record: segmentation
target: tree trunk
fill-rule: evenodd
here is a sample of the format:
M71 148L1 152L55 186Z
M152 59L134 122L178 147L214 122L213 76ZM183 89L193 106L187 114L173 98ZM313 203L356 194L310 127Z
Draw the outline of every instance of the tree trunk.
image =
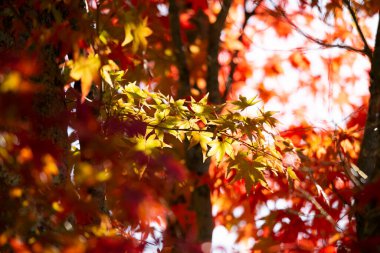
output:
M186 164L189 170L197 179L194 184L194 190L191 194L190 209L195 212L197 224L197 242L201 244L207 242L211 243L214 224L212 213L211 194L209 186L200 182L208 176L210 162L208 159L204 164L200 145L188 149L188 143L185 144L186 154ZM221 1L222 8L216 20L213 24L209 24L209 29L207 56L207 72L206 76L207 88L209 95L209 101L214 104L220 104L223 99L219 91L219 81L218 83L219 68L218 57L221 32L224 27L227 16L232 0ZM176 59L176 64L179 70L179 84L178 93L179 97L186 97L190 96L190 75L186 60L186 55L181 37L179 14L180 11L175 0L170 0L169 12L171 33L173 46ZM178 231L173 224L170 226L171 234L175 236L175 231ZM185 234L182 238L186 238Z
M371 238L378 237L380 236L380 206L379 197L377 192L370 192L365 190L375 184L379 187L380 171L380 19L379 21L376 37L374 50L371 61L370 82L370 96L368 112L358 163L359 168L368 175L368 177L363 190L357 198L357 203L358 207L356 211L357 225L357 234L361 247L367 247L362 250L368 250L367 246L371 248L372 252L380 251L380 248L375 249L367 243Z
M1 227L0 232L7 229L16 233L24 240L35 237L42 237L49 233L53 234L64 228L52 223L46 209L51 206L49 198L33 199L37 195L44 197L44 190L38 191L39 184L33 174L40 166L40 158L49 153L54 157L59 169L59 174L53 178L53 183L50 187L52 191L63 186L68 178L67 159L70 149L67 131L68 125L68 116L65 103L64 82L57 60L59 52L55 45L49 45L41 43L32 45L26 42L32 35L33 27L53 27L52 14L46 11L33 10L32 4L28 3L19 8L13 7L13 1L1 5L8 12L1 18L2 26L7 28L1 31L0 50L14 56L17 62L18 56L35 57L36 71L23 77L25 81L33 90L28 91L16 90L10 93L14 99L6 110L7 114L1 116L12 119L22 123L14 128L6 128L5 132L13 133L20 136L20 143L21 147L31 148L35 166L30 170L23 170L21 174L17 175L17 183L8 181L6 177L0 176L1 189L6 192L12 187L17 186L21 188L29 198L37 201L30 201L28 208L21 209L15 206L0 210L1 215L0 219ZM32 9L35 13L35 19L32 23L25 17ZM22 26L16 31L9 25L17 20ZM29 194L33 186L36 190L34 195ZM10 171L12 176L15 171ZM28 126L27 130L23 125ZM27 97L27 101L22 99ZM7 216L11 219L6 220Z
M197 243L211 242L212 237L212 233L214 226L211 209L210 191L208 185L195 186L194 190L191 194L190 209L195 212L197 224ZM175 0L170 0L169 15L170 13L170 24L172 39L176 60L176 64L179 70L179 88L178 97L186 97L190 96L190 74L188 69L184 47L181 37L179 14L180 10ZM185 143L185 158L187 167L191 173L200 179L206 175L210 164L209 160L204 163L200 146L198 145L189 149L188 148L189 143ZM182 231L177 222L169 226L171 237L180 241L187 240L189 231ZM180 245L176 244L173 252L181 252ZM197 179L195 184L198 184Z

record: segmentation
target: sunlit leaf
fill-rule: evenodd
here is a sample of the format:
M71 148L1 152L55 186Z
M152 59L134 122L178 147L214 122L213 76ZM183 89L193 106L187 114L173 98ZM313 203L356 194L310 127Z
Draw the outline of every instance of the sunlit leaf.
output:
M74 80L81 80L82 99L87 96L89 92L94 80L97 80L98 76L98 72L100 67L100 60L98 56L99 55L89 55L88 57L84 57L82 56L77 60L73 62L73 65L71 70L70 75Z
M128 44L133 41L133 39L132 30L135 29L135 25L129 23L124 26L125 37L123 43L122 41L122 46L124 46Z
M123 43L122 41L122 46L124 46L132 42L132 51L135 52L141 47L144 49L146 48L148 43L146 37L150 36L152 33L152 31L147 25L148 18L146 17L140 22L136 24L131 23L127 23L124 28L125 36Z
M223 159L225 154L229 155L233 160L234 158L234 153L233 148L231 144L231 140L227 138L226 139L221 141L217 139L214 140L209 144L211 148L210 149L207 154L208 157L214 156L217 162L221 162Z
M239 95L239 100L231 102L236 106L237 111L238 110L243 110L258 103L258 101L256 101L256 97L255 97L248 99L245 97L241 95Z
M205 161L207 157L206 156L208 148L208 146L212 141L213 134L209 132L193 131L191 134L191 136L189 148L194 147L196 144L200 144L202 151L203 157L203 161Z
M287 174L290 175L288 176L294 180L299 180L299 179L294 171L293 171L292 167L287 167Z

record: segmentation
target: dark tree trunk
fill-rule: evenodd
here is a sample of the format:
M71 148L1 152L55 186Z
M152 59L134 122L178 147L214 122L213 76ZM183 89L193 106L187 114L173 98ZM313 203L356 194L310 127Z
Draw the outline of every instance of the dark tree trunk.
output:
M12 11L1 17L2 27L7 28L1 31L0 42L0 50L3 52L9 52L10 55L18 55L26 54L26 57L33 55L36 59L34 63L38 66L38 73L34 73L29 80L31 85L37 84L31 92L32 96L29 110L22 115L22 120L28 121L30 128L28 132L30 137L38 142L52 144L58 153L56 158L60 169L60 174L56 182L63 182L68 175L66 160L70 147L67 134L68 122L64 91L63 88L65 83L57 60L60 53L58 48L53 45L43 44L25 46L30 36L34 26L41 26L49 28L53 26L53 14L47 11L43 11L33 10L32 5L25 4L20 8L16 8L11 1L1 5L0 7ZM34 24L23 15L30 12L35 11L37 25ZM19 31L13 30L11 24L17 19L22 26ZM57 5L56 10L65 13L65 4ZM23 101L19 101L20 104L27 103ZM6 61L9 59L1 59Z
M195 180L194 190L191 194L190 209L194 211L196 215L197 225L197 239L198 243L211 242L214 223L212 215L211 194L208 184L200 184L200 182L208 176L210 161L203 162L202 152L199 145L188 149L188 143L185 144L186 154L186 164L189 170L199 180ZM214 104L220 104L223 99L219 91L219 81L218 83L219 68L218 57L221 32L224 27L225 23L232 1L233 0L221 0L222 8L214 24L209 24L209 29L207 56L207 75L206 73L207 90L210 94L209 101ZM179 97L185 97L190 96L190 75L186 60L186 55L183 43L181 39L179 16L180 11L175 0L170 0L169 14L170 18L170 24L172 39L176 60L176 64L179 70L179 84L178 93ZM180 230L174 223L168 227L172 236L175 238ZM186 231L182 231L183 240L186 236Z
M5 1L0 7L5 12L1 12L1 27L6 28L1 31L0 40L0 51L2 55L10 55L12 59L2 59L5 63L9 60L17 61L23 57L27 58L32 56L37 67L30 75L23 76L24 80L29 84L32 90L24 91L15 90L9 94L15 99L3 108L7 113L2 116L5 121L0 122L6 131L20 136L20 145L31 148L35 165L40 163L39 155L44 155L48 153L54 157L59 169L59 174L53 178L53 183L50 187L52 191L65 185L69 173L67 165L67 159L70 149L67 131L68 125L68 118L63 87L65 83L58 63L59 51L55 46L42 43L35 44L27 43L32 33L34 27L45 27L49 28L53 26L52 13L33 9L33 3L26 3L17 9L12 1ZM22 239L26 240L30 238L43 236L49 233L55 233L63 228L52 223L46 211L46 206L50 206L48 197L39 201L30 201L28 208L21 210L11 206L0 210L0 220L1 225L0 232L6 229L17 231ZM23 188L26 195L32 184L38 187L33 176L33 170L23 170L21 175L17 175L17 183L8 181L6 177L0 176L0 188L3 192L16 185ZM7 117L21 124L13 128L6 125ZM20 25L19 30L15 31L10 24L17 21ZM36 194L44 195L44 190L42 189L34 195L29 195L32 200ZM31 21L27 18L30 13L35 14L35 20ZM8 94L1 94L4 98ZM33 69L36 66L27 66ZM62 11L58 7L56 11ZM59 7L65 8L64 4ZM12 218L6 221L7 217ZM18 220L14 218L22 217Z
M379 243L376 246L370 243L371 238L380 237L380 209L379 194L375 191L368 191L365 189L370 189L369 187L375 186L379 187L380 171L380 21L379 19L374 49L371 62L370 81L370 96L368 112L365 128L358 164L359 168L369 176L364 186L364 190L358 195L357 200L358 207L356 211L357 223L357 233L361 247L367 248L367 246L374 252L380 251ZM363 248L364 251L369 250Z
M58 65L55 61L56 57L53 47L46 47L42 52L44 68L43 66L44 72L40 77L41 78L40 82L43 86L43 89L34 96L33 105L34 109L38 116L36 120L35 131L36 137L42 141L48 141L58 148L60 156L58 158L58 163L60 170L56 183L63 183L69 176L69 172L67 166L67 158L70 148L67 131L68 125L67 113L63 88L64 84Z

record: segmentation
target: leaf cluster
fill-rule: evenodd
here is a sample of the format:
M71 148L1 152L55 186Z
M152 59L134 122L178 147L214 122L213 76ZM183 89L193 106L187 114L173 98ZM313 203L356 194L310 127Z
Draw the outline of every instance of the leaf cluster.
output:
M273 144L275 142L274 127L277 120L273 116L274 112L259 111L258 115L254 117L245 116L242 112L248 107L255 105L259 101L240 96L238 101L220 105L212 105L207 102L207 95L198 101L193 98L189 100L182 99L176 100L171 96L160 93L141 89L134 83L123 84L117 80L114 85L119 92L112 95L113 106L111 114L125 121L138 120L146 124L146 133L133 136L125 136L125 141L134 143L136 149L150 155L158 149L172 148L170 135L180 142L189 141L189 148L200 144L204 161L212 156L218 164L224 163L228 167L233 168L239 171L235 179L242 179L246 181L247 193L256 182L268 186L263 175L263 170L270 170L276 172L282 172L281 154Z

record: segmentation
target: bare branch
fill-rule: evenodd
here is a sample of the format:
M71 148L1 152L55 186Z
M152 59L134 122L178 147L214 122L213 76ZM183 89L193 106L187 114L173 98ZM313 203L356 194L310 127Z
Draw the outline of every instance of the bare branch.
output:
M230 91L233 81L233 75L236 69L237 65L237 63L233 60L238 56L239 50L235 50L233 54L230 66L230 71L226 84L226 89L223 95L222 100L224 103ZM238 39L241 42L244 37L244 30L248 22L249 18L255 15L257 9L263 1L264 0L259 0L255 8L251 12L247 12L245 8L245 10L244 15L245 13L245 18L241 28L242 32Z
M361 38L364 44L364 48L363 50L366 56L368 56L371 61L372 59L372 53L373 53L369 46L367 41L360 26L356 15L350 3L350 0L343 0L344 3L347 7L358 31Z
M281 15L295 30L297 32L309 40L313 42L326 48L338 48L345 49L350 51L357 52L362 54L367 55L365 49L360 49L344 44L330 44L320 39L314 37L306 33L299 28L295 23L291 21L285 12L285 11L278 7L271 1L274 7Z
M206 79L207 85L207 89L209 93L209 98L210 102L216 104L220 104L222 100L221 96L219 92L219 84L218 80L219 64L218 60L219 46L221 32L224 27L225 22L231 5L233 0L222 0L224 1L221 3L222 7L214 24L210 24L209 39L208 44L207 67L207 75Z
M179 72L179 80L180 86L178 92L178 97L182 98L190 95L190 80L188 67L186 61L186 56L181 38L181 33L179 15L179 10L175 0L170 0L169 2L170 6L169 7L170 27L173 44L174 48L174 52Z
M301 188L297 188L297 191L301 197L304 197L312 203L318 210L336 229L336 230L340 232L343 231L338 225L332 217L323 207L310 193L306 191Z

